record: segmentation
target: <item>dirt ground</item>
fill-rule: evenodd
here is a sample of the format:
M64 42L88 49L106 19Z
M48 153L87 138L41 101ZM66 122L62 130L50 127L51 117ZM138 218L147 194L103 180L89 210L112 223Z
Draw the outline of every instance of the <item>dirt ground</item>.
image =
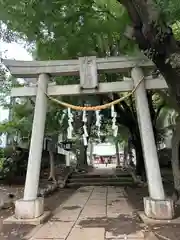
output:
M180 225L178 224L170 224L168 223L167 225L163 225L157 224L159 225L154 225L148 226L156 236L159 240L176 240L180 239ZM128 194L128 198L135 210L139 211L143 211L143 198L144 196L148 196L148 191L147 187L145 188L133 187L129 187L126 189ZM167 196L172 196L172 192L173 190L172 185L166 183L165 188ZM177 206L176 209L176 213L178 218L180 215L180 206Z
M23 239L23 238L27 233L33 229L33 226L31 225L21 225L13 224L3 225L3 219L4 219L13 214L14 209L12 208L4 210L0 210L0 240L7 240L5 239L12 240L18 240ZM55 209L64 201L70 196L72 195L75 190L71 189L59 189L59 190L50 196L46 198L45 199L45 210L49 210L52 211ZM19 191L19 195L21 195L23 190L22 188L18 187L16 190L17 191ZM14 187L14 192L15 190L15 188Z

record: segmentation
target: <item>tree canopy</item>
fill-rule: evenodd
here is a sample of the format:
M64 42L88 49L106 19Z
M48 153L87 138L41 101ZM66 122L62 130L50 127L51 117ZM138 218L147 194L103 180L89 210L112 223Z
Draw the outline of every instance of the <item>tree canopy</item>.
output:
M146 55L153 60L157 67L165 78L172 96L178 103L180 98L178 82L179 76L179 41L180 36L179 23L180 4L178 0L172 0L168 1L156 0L141 1L137 0L130 0L126 1L122 0L81 0L73 1L67 0L45 1L33 0L28 2L24 0L16 1L0 0L1 37L7 41L14 41L20 39L24 39L33 55L37 59L55 59L74 58L85 55L109 56L138 53L140 49Z
M33 0L29 1L23 0L0 0L1 39L9 42L25 40L28 49L33 55L34 59L44 60L51 59L71 59L86 55L94 55L98 57L129 55L140 54L140 50L151 59L156 65L167 82L172 97L178 104L180 100L179 81L180 74L179 67L179 45L180 33L179 28L180 4L178 0L163 1L159 0L81 0L61 0L47 1ZM142 148L138 142L140 137L137 122L136 112L134 106L133 99L131 99L121 105L115 106L118 113L118 123L129 128L129 131L133 136L134 145L138 148ZM118 81L122 80L121 74L103 74L99 77L101 81ZM78 77L60 77L55 79L57 84L74 83L78 81ZM57 108L54 105L48 113L50 117L47 122L51 122L52 117L56 116L54 124L58 126L59 117ZM153 120L157 117L155 113L158 113L158 106L153 109L152 98L153 94L149 94L150 105ZM76 99L72 97L67 97L69 102L85 104L84 99ZM112 100L107 96L95 99L100 102ZM47 123L47 131L52 132L51 126ZM120 95L113 95L114 99Z
M85 0L75 1L32 1L26 2L28 1L21 0L20 2L8 1L1 1L0 5L3 10L0 19L6 24L7 28L4 28L4 38L8 37L13 40L19 37L24 39L35 46L34 56L41 59L77 58L77 56L90 55L111 55L113 50L117 55L117 47L121 46L121 53L118 54L126 53L130 48L132 52L131 44L127 43L123 33L129 20L127 13L123 7L118 2L106 0L104 1L89 1Z

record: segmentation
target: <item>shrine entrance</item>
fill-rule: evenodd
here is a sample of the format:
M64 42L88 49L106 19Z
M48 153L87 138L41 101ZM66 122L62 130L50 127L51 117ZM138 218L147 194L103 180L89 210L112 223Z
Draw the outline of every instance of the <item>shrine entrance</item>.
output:
M97 114L97 128L98 126L98 111L109 107L111 108L112 118L115 113L113 108L114 104L120 103L122 98L106 104L98 106L90 106L82 107L76 106L56 100L55 96L75 95L98 94L118 92L129 92L128 96L134 94L135 98L139 127L143 149L149 192L149 197L144 197L144 203L145 213L148 217L158 219L172 219L174 215L173 203L170 199L166 199L163 187L156 147L146 93L146 89L162 89L167 88L166 81L162 78L155 78L144 76L144 69L153 69L153 64L145 58L132 58L124 57L108 58L82 57L77 60L43 61L24 61L4 60L4 63L14 77L29 78L37 78L37 84L33 86L13 88L11 92L11 97L25 97L36 96L36 100L34 112L34 116L31 139L24 195L23 199L16 201L15 208L15 218L30 219L37 218L43 215L44 211L44 203L42 198L38 198L37 195L39 180L42 149L43 143L47 104L48 99L68 108L69 114L69 121L71 124L71 109L86 111L86 112L94 110ZM119 82L98 83L98 73L103 72L131 72L131 77ZM52 85L50 82L52 76L62 76L65 75L80 75L80 84L74 85ZM72 127L69 123L69 138L71 137ZM86 132L84 128L84 144L86 144ZM117 131L117 127L114 121L114 131Z

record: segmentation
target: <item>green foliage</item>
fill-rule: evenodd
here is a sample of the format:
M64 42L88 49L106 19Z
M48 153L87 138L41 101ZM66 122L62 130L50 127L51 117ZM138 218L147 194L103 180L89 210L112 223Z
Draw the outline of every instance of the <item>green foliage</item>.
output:
M2 66L4 65L0 64L0 106L4 106L8 103L7 100L8 102L8 97L10 90L11 86L11 82L9 77L7 75L7 70Z
M156 1L160 7L161 11L161 13L163 13L168 24L173 24L177 21L180 20L180 1L178 0L156 0Z
M10 76L8 71L2 63L0 63L0 107L7 108L9 108L11 106L10 99L10 91L13 86L18 86L20 85L18 81L14 77Z
M50 59L72 59L86 55L95 55L99 57L114 56L118 56L124 54L136 54L138 50L133 41L127 40L124 34L126 27L129 23L129 18L127 13L123 6L114 0L78 0L74 1L70 0L41 1L37 0L33 0L29 1L23 0L18 1L14 0L0 0L0 10L1 30L3 38L8 41L21 39L25 39L33 48L33 55L35 59L45 60ZM33 106L29 106L29 101L14 105L14 113L12 121L3 123L0 127L0 133L6 132L10 132L19 136L24 136L30 138L30 131L32 126ZM64 119L60 124L64 110L57 105L49 103L48 107L46 127L46 135L52 135L64 132L67 126L67 113ZM174 25L172 26L177 38L180 36L177 26L180 14L180 5L178 0L156 0L160 7L162 12L169 23ZM133 105L130 99L125 102L126 108L120 108L119 122L120 126L130 126L131 122L126 119L136 119ZM79 81L78 77L59 77L53 80L58 84L73 84ZM116 74L103 74L99 76L101 81L112 81L121 80L123 76ZM63 97L63 100L74 104L81 105L85 104L87 99L71 97ZM75 126L81 127L78 123L80 117L74 114ZM102 128L108 135L109 131L108 129L109 122L107 122L107 127ZM81 131L76 133L77 138L81 135ZM100 99L96 97L97 102L100 103ZM108 113L104 119L109 119ZM127 136L126 130L123 138ZM156 101L155 105L161 104ZM155 112L159 109L155 107Z
M17 40L20 38L34 44L33 56L38 59L53 59L76 58L77 56L90 55L105 56L107 55L132 53L136 48L133 42L127 40L124 36L124 34L126 27L129 23L129 18L127 13L123 6L116 0L78 0L74 1L68 0L44 1L34 0L30 1L22 0L18 1L14 0L1 0L0 5L1 35L7 42ZM173 24L179 20L180 12L180 4L179 0L155 0L160 7L161 11L164 15L167 22Z
M0 124L0 135L4 133L5 133L16 136L16 137L20 138L25 137L29 138L32 124L33 114L33 110L28 100L25 100L20 103L14 102L13 106L12 104L11 106L12 116L10 120L6 120Z
M113 51L117 52L117 49L121 49L121 54L127 52L130 48L132 51L132 45L127 42L123 34L129 21L128 15L124 8L120 4L115 1L103 0L105 1L91 1L85 0L71 1L69 0L65 1L61 0L52 2L35 0L28 2L24 0L16 1L18 2L4 0L0 2L0 7L3 11L0 10L0 19L7 25L7 29L15 32L15 34L25 38L28 42L35 43L36 46L33 55L40 59L53 59L76 58L77 56L90 55L109 55L109 53Z
M175 37L179 42L180 40L180 21L176 21L172 26L173 32L175 36Z
M9 183L19 182L20 180L21 184L25 179L26 172L28 160L29 151L28 149L24 149L12 147L7 147L3 149L3 156L2 161L0 157L0 178ZM43 151L42 154L42 159L41 169L42 171L48 167L49 166L49 162L48 157L49 159L49 155L48 151ZM55 157L55 161L59 160L59 156L56 155Z
M2 148L0 148L0 171L2 169L4 158L4 149Z

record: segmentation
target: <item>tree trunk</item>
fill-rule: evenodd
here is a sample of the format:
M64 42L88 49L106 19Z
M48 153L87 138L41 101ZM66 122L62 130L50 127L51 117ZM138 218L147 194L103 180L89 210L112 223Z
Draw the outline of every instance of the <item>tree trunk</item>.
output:
M48 180L52 180L52 181L56 182L55 175L55 168L54 155L53 151L49 151L49 155L50 167L50 172Z
M132 167L133 166L132 162L133 164L132 159L132 144L128 139L128 145L127 146L128 150L126 151L128 151L129 163Z
M87 146L84 146L84 144L82 141L80 144L80 148L79 146L80 153L77 158L77 168L81 170L87 170L88 166L87 157Z
M143 178L145 178L145 170L144 159L142 147L140 135L140 133L138 132L132 134L132 143L135 149L136 155L136 174L142 177Z
M180 151L180 122L178 122L173 133L172 140L172 159L171 157L172 168L174 180L174 186L177 191L180 192L180 167L179 163L180 157L179 155Z
M117 163L117 167L120 167L120 162L119 149L119 145L117 140L115 143L116 153Z
M135 144L136 160L137 160L136 163L136 173L137 175L143 177L141 178L145 178L145 172L144 159L142 149L139 143L137 142Z
M79 147L80 153L76 156L78 156L77 159L77 168L81 170L81 169L83 170L87 170L88 166L87 157L87 146L84 146L84 143L82 138L81 138L79 143ZM88 112L87 119L87 133L88 131L87 144L89 141L90 134L91 130L91 127L93 123L93 117L94 112L90 112L92 111Z
M124 145L124 149L123 153L124 151L123 156L123 168L126 167L127 169L128 165L128 148L126 142Z
M172 31L172 28L167 24L163 14L161 14L161 11L155 1L151 0L118 0L118 2L122 3L127 10L133 26L131 38L135 39L140 49L147 57L153 61L158 69L165 79L168 86L171 97L175 101L178 106L180 103L180 81L179 83L180 75L180 45L178 41L176 41Z

